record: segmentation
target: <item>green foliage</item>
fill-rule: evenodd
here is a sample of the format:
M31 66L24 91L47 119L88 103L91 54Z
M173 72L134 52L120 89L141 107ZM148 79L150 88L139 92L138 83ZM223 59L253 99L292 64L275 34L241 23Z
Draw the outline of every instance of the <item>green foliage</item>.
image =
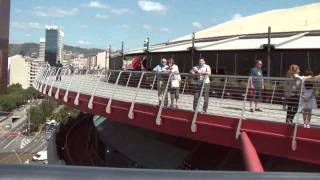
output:
M38 131L42 124L44 124L47 118L51 116L54 110L57 106L57 105L54 101L48 100L44 100L41 104L30 108L30 109L27 110L28 114L28 119L30 119L30 122L31 132Z
M56 120L57 122L62 123L66 120L70 118L73 118L77 116L79 112L78 110L67 107L63 107L59 112L53 114L52 117L52 118Z
M0 110L3 111L11 111L16 108L22 105L27 103L28 99L34 98L36 95L36 91L32 88L31 87L25 90L24 90L20 84L14 84L8 87L8 94L1 96L0 97Z

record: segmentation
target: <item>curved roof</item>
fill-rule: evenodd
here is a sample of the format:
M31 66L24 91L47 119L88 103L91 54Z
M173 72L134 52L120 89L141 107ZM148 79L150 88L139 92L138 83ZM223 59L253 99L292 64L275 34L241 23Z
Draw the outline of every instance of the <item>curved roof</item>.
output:
M297 7L287 9L283 9L273 10L237 19L228 21L195 33L196 39L200 39L204 38L224 36L232 36L237 35L252 34L267 33L269 25L272 32L288 32L307 31L320 30L320 3L311 4ZM172 41L177 41L191 39L191 34L178 38Z

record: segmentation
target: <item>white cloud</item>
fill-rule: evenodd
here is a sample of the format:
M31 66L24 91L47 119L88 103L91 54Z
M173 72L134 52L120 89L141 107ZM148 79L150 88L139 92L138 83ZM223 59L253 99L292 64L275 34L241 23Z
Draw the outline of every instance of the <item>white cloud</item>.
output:
M158 2L143 0L139 0L138 4L140 8L144 11L149 12L156 12L165 13L167 9L167 7L162 4Z
M232 20L238 19L243 17L242 16L242 15L238 13L237 13L232 16Z
M28 23L29 27L36 29L44 29L45 27L45 25L43 25L37 22L30 22Z
M90 3L85 5L87 7L92 8L105 9L110 7L110 5L102 3L98 1L91 1Z
M90 45L91 43L87 41L81 40L80 39L77 43L80 45Z
M203 27L202 24L201 24L198 22L194 22L193 21L192 26L198 29L201 29Z
M147 30L151 30L152 28L150 25L146 24L145 24L144 23L143 28Z
M160 31L165 32L169 32L169 29L165 27L161 28L160 27Z
M96 14L95 18L100 19L105 19L106 20L110 18L111 17L107 14Z
M118 26L118 28L125 29L129 29L130 27L130 26L126 24L122 24Z
M12 22L11 25L12 28L17 29L23 30L32 29L45 29L46 25L40 24L42 23L34 22Z
M34 13L36 16L49 17L56 17L60 18L68 16L73 16L77 14L79 10L78 8L64 9L52 7L51 8L39 6L39 7L34 8Z
M111 13L117 15L131 14L134 13L129 10L131 9L126 8L122 8L116 9L117 8L113 9L112 8Z

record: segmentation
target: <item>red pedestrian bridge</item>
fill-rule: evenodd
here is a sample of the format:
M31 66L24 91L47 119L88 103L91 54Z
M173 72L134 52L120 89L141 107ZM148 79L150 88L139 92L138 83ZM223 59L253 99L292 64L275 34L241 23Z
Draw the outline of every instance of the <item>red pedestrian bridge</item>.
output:
M320 124L320 111L316 109L312 111L311 128L304 128L301 107L296 115L293 124L285 124L286 112L284 93L285 83L291 79L281 78L264 78L265 86L260 107L264 110L251 112L249 104L252 92L249 85L254 77L240 76L210 75L209 103L207 111L203 114L202 109L204 101L202 97L193 108L193 99L196 92L202 96L204 92L203 84L199 86L195 75L181 73L178 107L170 106L171 81L176 74L147 72L96 70L57 68L46 65L40 69L32 86L41 93L70 107L76 108L81 111L105 117L110 120L158 132L224 146L242 149L246 166L248 170L259 172L263 171L259 158L258 153L281 157L320 165L320 132L318 128ZM157 89L159 85L158 80L163 81L163 95L159 97ZM314 89L318 88L320 84L314 80ZM165 103L168 96L169 102Z

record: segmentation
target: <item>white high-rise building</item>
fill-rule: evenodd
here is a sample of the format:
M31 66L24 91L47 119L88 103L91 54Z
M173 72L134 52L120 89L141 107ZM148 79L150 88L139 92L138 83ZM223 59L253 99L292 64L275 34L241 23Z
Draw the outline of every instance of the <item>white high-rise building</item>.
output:
M9 85L10 85L18 83L22 85L22 88L27 89L30 85L30 64L29 60L20 55L16 55L9 58L10 63L9 70Z
M67 63L64 58L64 33L62 29L60 27L59 29L58 44L58 50L57 57L57 61L59 61L64 65L68 64Z
M38 59L44 61L45 55L45 38L41 38L40 40L39 49L39 54Z

